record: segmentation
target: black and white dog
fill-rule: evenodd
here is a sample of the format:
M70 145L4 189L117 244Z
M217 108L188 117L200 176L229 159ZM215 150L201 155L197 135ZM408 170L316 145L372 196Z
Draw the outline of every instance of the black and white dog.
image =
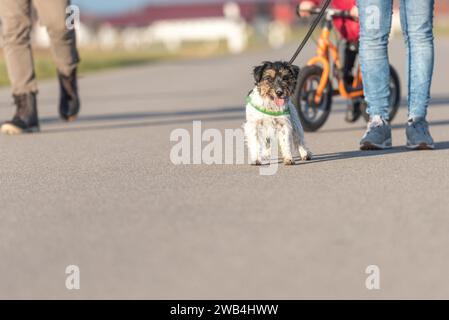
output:
M282 157L284 164L289 165L295 164L294 156L298 155L303 160L310 160L313 154L306 148L304 137L304 133L296 108L290 100L294 90L299 72L299 67L290 64L286 62L278 61L276 62L263 62L261 65L254 68L255 88L247 95L246 114L246 121L244 125L245 136L247 144L251 164L256 165L260 165L265 161L271 159L271 150L274 142L279 149L279 155Z

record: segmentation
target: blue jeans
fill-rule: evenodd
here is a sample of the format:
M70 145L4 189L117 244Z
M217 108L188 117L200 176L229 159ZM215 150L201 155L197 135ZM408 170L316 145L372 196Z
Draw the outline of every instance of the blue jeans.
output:
M360 18L360 56L365 96L368 106L368 111L371 117L378 115L388 121L389 96L390 94L389 81L388 41L391 28L392 12L392 0L357 0ZM407 50L407 54L408 104L409 118L425 118L430 98L430 91L434 62L433 12L434 8L434 0L401 0L400 9L401 25Z

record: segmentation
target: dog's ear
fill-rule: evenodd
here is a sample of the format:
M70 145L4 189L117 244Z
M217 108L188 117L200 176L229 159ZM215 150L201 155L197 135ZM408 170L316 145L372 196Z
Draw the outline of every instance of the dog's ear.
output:
M254 79L256 84L260 82L262 79L262 78L264 71L268 64L268 62L263 62L261 65L254 67L253 72Z
M295 79L297 79L299 75L300 69L298 66L294 65L290 65L290 70L293 75Z

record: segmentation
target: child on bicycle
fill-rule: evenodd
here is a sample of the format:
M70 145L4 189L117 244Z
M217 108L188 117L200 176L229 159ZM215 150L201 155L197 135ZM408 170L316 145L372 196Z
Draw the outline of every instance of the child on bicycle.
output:
M336 17L338 18L334 18L334 24L340 35L345 41L343 64L344 81L349 84L353 82L353 69L358 52L359 28L359 22L355 20ZM349 11L354 18L358 18L358 10L356 4L356 0L333 0L332 3L333 8L341 10ZM314 9L322 3L322 0L301 0L299 8L299 14L303 17L309 16L308 10ZM357 120L361 114L360 107L356 104L348 104L345 120L349 122L353 122Z

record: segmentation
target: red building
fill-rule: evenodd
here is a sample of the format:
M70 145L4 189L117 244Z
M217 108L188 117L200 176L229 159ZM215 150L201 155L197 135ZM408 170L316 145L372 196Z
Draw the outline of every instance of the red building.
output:
M132 26L146 26L158 20L183 19L191 19L209 17L224 17L223 6L227 1L209 3L175 4L166 4L151 5L123 14L106 17L94 17L84 16L85 22L91 22L94 20L105 22L117 27ZM281 1L277 0L255 1L239 1L235 1L239 5L241 17L247 21L252 21L255 16L264 14L272 18L286 17L289 21L293 21L295 4L298 3L298 0L293 0ZM287 12L289 6L291 11Z

